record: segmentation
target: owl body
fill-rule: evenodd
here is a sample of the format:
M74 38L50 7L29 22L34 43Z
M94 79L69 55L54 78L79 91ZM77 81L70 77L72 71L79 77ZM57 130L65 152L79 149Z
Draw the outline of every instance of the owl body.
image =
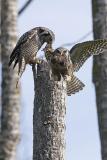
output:
M60 81L61 79L66 81L67 89L67 95L71 96L70 95L75 93L82 89L84 86L84 85L78 78L73 75L73 65L72 61L70 57L70 53L69 50L68 50L64 48L61 47L56 49L50 54L49 65L50 63L51 72L51 76L54 81Z
M82 90L85 85L74 75L82 66L89 57L93 55L97 55L103 53L105 49L106 51L107 49L107 40L103 39L98 39L100 40L90 41L79 43L72 47L70 51L62 47L58 48L51 52L49 60L50 67L52 72L52 76L55 81L60 81L62 76L65 81L66 79L67 87L67 93L70 97L70 95L75 93L81 90Z
M66 78L71 77L72 73L72 69L73 65L72 67L72 62L70 58L70 55L68 50L64 48L57 48L51 55L50 64L51 70L52 68L52 74L54 75L51 75L55 78L53 79L56 80L60 81L61 79L62 76L64 79L68 79Z
M24 71L26 66L26 64L34 64L38 63L39 60L36 57L37 53L44 43L46 42L46 46L51 48L52 46L53 40L54 42L55 37L53 32L47 28L43 27L36 27L32 29L21 36L16 45L16 46L13 51L11 55L10 56L9 67L14 61L14 65L13 67L14 69L17 64L18 64L18 81Z
M74 75L82 66L89 57L93 55L97 55L102 53L106 49L107 51L107 40L103 39L96 40L79 43L73 46L70 51L66 48L60 47L54 50L52 47L53 42L55 38L55 36L53 32L49 29L44 27L35 27L21 36L16 45L13 51L10 56L9 67L13 62L14 64L13 69L18 63L18 77L17 84L19 79L23 73L26 67L26 64L30 64L32 65L38 63L38 58L36 57L37 53L45 42L47 44L46 45L44 49L45 56L47 60L50 67L50 75L52 79L56 81L60 81L62 78L66 81L67 87L67 94L70 95L82 90L85 85Z
M37 52L40 48L42 44L41 42L41 45L38 41L38 34L37 36L33 30L33 33L31 34L34 34L31 39L29 38L28 42L20 44L20 47L19 44L17 48L17 45L15 51L19 56L19 62L24 56L25 63L28 64L35 63L33 62L36 56ZM13 51L14 53L14 50Z

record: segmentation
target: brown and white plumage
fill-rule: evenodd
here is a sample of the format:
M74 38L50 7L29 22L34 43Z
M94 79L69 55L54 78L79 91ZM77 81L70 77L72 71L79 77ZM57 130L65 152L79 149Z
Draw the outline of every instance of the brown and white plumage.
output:
M61 78L61 76L66 80L67 84L67 94L70 95L75 93L81 90L82 90L85 85L75 76L74 77L74 72L78 71L89 57L92 55L97 55L101 53L103 53L104 50L107 49L107 40L99 39L99 40L83 42L83 43L76 44L70 51L66 49L61 47L54 50L53 52L53 49L50 57L49 56L49 60L48 60L52 71L52 75L54 79L59 81Z
M52 47L52 42L54 41L55 37L53 32L47 28L43 27L36 27L32 29L21 36L16 45L10 56L9 67L14 61L14 65L13 67L14 69L17 64L18 64L18 81L19 79L23 73L26 67L26 64L36 64L38 60L36 57L36 55L39 50L45 42L47 43L47 47Z
M62 76L65 81L66 79L67 89L67 95L69 95L70 97L70 95L75 93L78 92L78 91L83 89L84 85L78 78L73 75L73 66L70 56L69 50L68 50L64 48L61 47L54 50L54 51L52 50L52 53L51 51L51 50L46 53L51 52L51 53L48 54L50 55L50 57L48 59L48 61L50 65L50 67L52 71L52 76L51 74L52 79L56 81L60 81Z
M97 39L99 40L88 41L80 43L77 44L72 47L70 51L70 55L73 65L74 72L79 70L88 58L93 55L97 55L104 52L104 49L107 49L107 40L103 39Z

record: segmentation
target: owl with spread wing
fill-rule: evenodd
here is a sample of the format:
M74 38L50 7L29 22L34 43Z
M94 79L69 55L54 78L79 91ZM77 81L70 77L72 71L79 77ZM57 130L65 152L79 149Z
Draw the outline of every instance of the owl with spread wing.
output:
M49 29L44 27L36 27L32 29L27 32L21 36L12 52L10 56L9 67L13 62L14 64L13 69L18 63L18 76L17 85L19 80L19 79L22 75L26 67L26 64L32 64L30 65L34 64L39 63L39 59L37 58L36 57L37 53L44 43L46 43L46 47L48 48L49 46L51 49L52 45L53 41L54 41L55 37L54 33Z
M55 81L60 81L62 76L67 83L67 93L70 97L71 94L74 94L79 91L82 90L85 85L73 74L78 71L82 66L87 59L92 55L97 55L104 52L107 48L107 40L100 39L98 40L92 41L88 41L81 43L79 43L73 46L70 51L68 49L61 47L54 50L50 48L45 49L45 54L47 58L47 60L50 66L52 73L52 75L51 75Z

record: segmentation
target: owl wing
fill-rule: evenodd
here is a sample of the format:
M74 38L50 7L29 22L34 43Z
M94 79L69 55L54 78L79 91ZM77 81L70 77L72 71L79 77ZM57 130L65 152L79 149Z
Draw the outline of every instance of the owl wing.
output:
M44 33L48 33L51 37L52 41L53 42L55 38L55 36L53 32L47 28L43 27L36 27L32 29L21 36L16 45L16 46L10 56L9 66L11 65L14 60L15 60L15 63L14 68L18 62L18 60L20 56L21 52L20 51L21 47L23 49L25 43L27 47L27 44L34 43L35 43L35 49L36 47L35 52L36 54L38 51L42 46L46 41L47 43L46 39L40 39L40 35L43 33L44 35Z
M107 40L100 39L98 40L92 41L88 41L81 43L76 44L73 48L71 48L70 52L70 56L73 64L74 70L74 71L78 71L80 68L91 55L97 55L104 52L104 49L107 49Z
M38 40L38 36L37 31L32 30L30 31L29 31L22 35L18 41L15 48L13 50L10 56L9 67L11 65L14 60L15 60L15 62L14 67L15 67L19 60L21 52L20 53L20 49L25 45L23 44L27 44L28 43L29 45L30 41L32 41L33 38L35 38L35 44Z

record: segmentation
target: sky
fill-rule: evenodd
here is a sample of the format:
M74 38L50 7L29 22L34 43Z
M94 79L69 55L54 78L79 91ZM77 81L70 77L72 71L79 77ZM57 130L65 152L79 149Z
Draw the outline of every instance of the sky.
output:
M82 82L86 85L84 89L80 92L67 98L66 128L66 160L101 160L100 151L100 145L98 129L97 114L95 99L95 95L94 86L92 82L92 58L90 58L84 65L76 75ZM91 4L91 0L56 0L52 1L48 0L42 1L44 0L35 0L23 14L19 17L18 22L18 36L20 36L25 32L34 27L39 26L44 26L49 28L53 30L56 36L56 39L54 45L55 48L60 46L65 43L75 42L87 33L92 30L92 21ZM27 66L26 70L23 75L21 79L22 91L21 95L22 97L21 120L21 140L20 144L18 148L18 160L32 160L32 126L33 104L34 94L33 81L33 77L31 67ZM19 0L18 9L24 4L25 0ZM84 41L89 40L94 39L91 33Z

